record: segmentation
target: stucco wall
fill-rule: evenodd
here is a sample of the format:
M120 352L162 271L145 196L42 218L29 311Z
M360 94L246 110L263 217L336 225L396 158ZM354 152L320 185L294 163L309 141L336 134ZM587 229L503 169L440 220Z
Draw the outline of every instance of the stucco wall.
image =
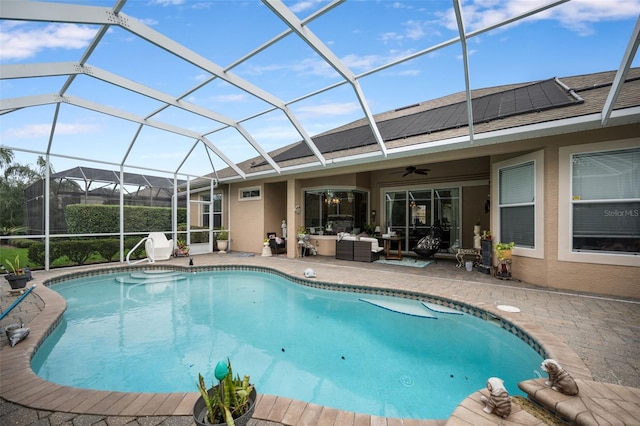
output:
M544 219L545 223L544 240L544 259L538 259L514 256L512 267L512 274L514 278L544 287L572 291L577 291L626 297L640 298L640 255L636 266L603 265L587 261L582 262L562 261L558 259L558 237L561 232L558 222L559 212L559 200L558 195L560 168L568 165L559 164L559 150L562 146L582 144L637 137L637 126L630 126L626 128L613 130L609 129L574 134L570 139L561 137L546 138L533 144L544 146L545 175L544 180L545 193L544 202L545 206Z
M230 193L233 250L260 253L262 241L267 231L281 233L280 222L286 217L292 244L288 245L289 257L296 257L295 231L303 215L294 214L294 208L297 203L303 208L302 189L316 187L356 187L370 191L370 209L378 211L377 224L382 218L383 207L379 195L385 188L417 185L462 185L462 246L473 247L473 226L480 216L482 229L490 229L490 216L497 214L497 194L491 194L491 214L484 214L484 205L490 187L481 182L488 182L491 177L491 164L531 152L543 150L544 160L544 227L543 238L544 254L542 258L514 256L512 267L513 277L528 283L560 290L577 291L640 298L640 256L637 266L602 265L589 262L558 261L558 214L559 150L564 146L638 137L640 126L630 125L612 129L599 129L544 138L535 138L509 143L471 147L464 149L414 157L409 160L388 159L373 165L354 165L347 168L321 170L301 175L292 174L285 177L270 178L267 182L259 180L232 186ZM263 192L261 201L238 202L237 188L262 184ZM428 176L412 175L405 177L397 173L409 164L431 168ZM325 237L317 240L321 255L333 256L335 252L335 240Z

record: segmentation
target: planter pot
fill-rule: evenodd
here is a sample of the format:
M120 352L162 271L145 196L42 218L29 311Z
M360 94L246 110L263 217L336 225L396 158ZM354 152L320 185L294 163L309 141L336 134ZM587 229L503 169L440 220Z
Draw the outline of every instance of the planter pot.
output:
M207 422L206 417L207 411L204 400L201 395L194 404L193 413L194 422L199 426L226 426L225 422L213 424ZM246 413L239 417L234 419L235 426L245 426L251 418L255 410L257 395L256 391L254 388L249 395L249 408ZM217 387L209 389L208 393L217 392Z
M217 240L216 244L219 251L219 253L226 253L226 252L228 245L228 240Z
M512 258L512 251L513 250L510 249L506 250L496 251L497 256L499 260L507 260Z
M27 282L29 278L26 274L21 275L17 275L9 274L5 276L5 278L9 283L12 289L18 289L25 288Z

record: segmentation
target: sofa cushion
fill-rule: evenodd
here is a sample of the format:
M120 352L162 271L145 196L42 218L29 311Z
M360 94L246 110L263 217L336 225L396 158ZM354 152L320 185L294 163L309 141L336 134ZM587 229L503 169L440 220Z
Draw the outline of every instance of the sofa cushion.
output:
M359 241L367 241L371 243L371 251L377 253L378 253L384 250L384 248L379 246L377 238L369 237L357 237L353 235L347 234L338 234L338 240L354 241L359 238Z

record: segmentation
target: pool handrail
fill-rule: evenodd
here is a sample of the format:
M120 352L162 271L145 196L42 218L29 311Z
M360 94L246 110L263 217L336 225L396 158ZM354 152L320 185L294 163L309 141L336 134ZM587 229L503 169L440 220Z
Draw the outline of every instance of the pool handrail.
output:
M147 236L141 239L127 254L126 259L126 263L130 265L133 265L147 261L147 262L152 263L154 262L148 257L143 258L135 261L130 261L130 255L144 242L149 239L151 240L152 248L154 245L154 241Z
M1 320L7 315L34 289L37 285L38 284L33 284L32 286L28 288L25 292L10 305L8 309L0 314L0 320Z

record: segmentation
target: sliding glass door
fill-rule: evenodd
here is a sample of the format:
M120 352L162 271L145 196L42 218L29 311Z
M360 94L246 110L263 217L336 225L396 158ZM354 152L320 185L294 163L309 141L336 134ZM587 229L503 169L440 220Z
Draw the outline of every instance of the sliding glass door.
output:
M441 227L443 231L441 251L447 251L453 246L459 245L460 219L460 188L420 188L414 189L388 191L384 193L385 204L384 209L384 223L383 232L394 232L403 238L403 251L410 251L423 236L427 234L430 227L435 224Z

